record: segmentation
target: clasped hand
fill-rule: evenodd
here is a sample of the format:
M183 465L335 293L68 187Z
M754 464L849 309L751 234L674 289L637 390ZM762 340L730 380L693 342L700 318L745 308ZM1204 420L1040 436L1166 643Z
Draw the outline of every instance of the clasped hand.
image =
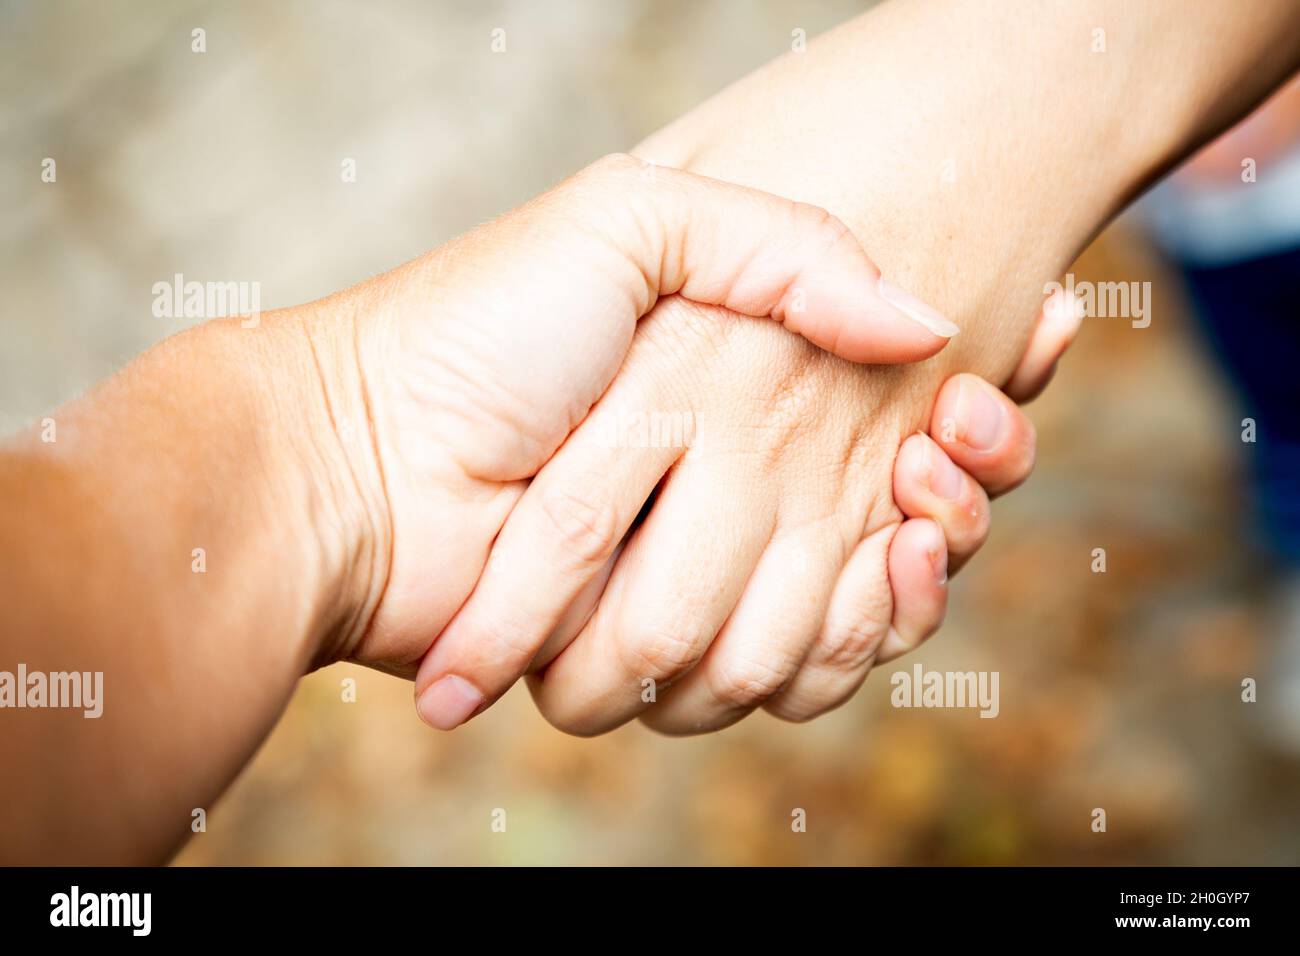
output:
M415 678L418 713L431 725L449 730L485 709L526 672L539 709L553 724L574 734L602 733L638 716L664 733L695 733L724 727L760 706L786 719L810 719L851 697L872 666L914 647L938 627L945 609L948 574L979 547L988 531L988 496L1018 484L1033 466L1033 428L1003 393L973 376L957 375L936 395L918 394L900 363L920 362L942 349L957 326L883 279L850 230L824 210L624 156L607 157L534 201L392 272L315 305L307 325L327 395L367 411L368 434L337 439L358 482L340 501L384 546L359 587L354 626L325 653ZM690 442L617 440L599 423L631 414L687 416ZM1021 397L1038 388L1068 337L1064 324L1046 328L1013 380Z

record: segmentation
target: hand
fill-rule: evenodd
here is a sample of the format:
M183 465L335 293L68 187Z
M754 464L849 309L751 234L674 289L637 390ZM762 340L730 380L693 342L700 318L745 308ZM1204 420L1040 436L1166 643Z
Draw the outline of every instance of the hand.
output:
M323 659L346 658L407 674L470 592L485 563L489 546L530 478L546 462L607 389L632 341L636 322L662 296L721 306L746 315L771 317L809 341L855 361L890 362L922 359L940 350L954 330L930 315L911 316L885 299L893 295L846 228L818 209L625 157L610 157L514 212L414 262L322 303L310 328L327 393L340 393L333 406L363 408L373 428L370 442L351 442L358 489L377 535L391 542L391 564L377 573L356 625ZM570 495L544 501L549 517L578 538L588 534L587 515Z
M906 438L894 466L894 500L908 520L903 523L890 546L889 567L894 619L872 662L885 663L919 645L939 628L945 612L947 578L956 573L984 543L989 531L989 499L1013 489L1026 479L1033 467L1036 439L1032 424L1010 401L1028 402L1038 395L1053 377L1059 359L1076 336L1083 315L1071 298L1060 292L1048 300L1036 324L1027 350L1002 393L974 375L956 374L943 385L931 415L929 437L919 434Z
M855 359L887 361L925 357L945 342L882 299L877 273L841 225L815 208L668 169L645 180L638 162L613 158L430 256L320 302L268 313L249 327L237 318L211 321L161 343L85 396L57 409L57 443L32 430L0 448L0 540L0 579L7 616L0 640L9 658L54 671L74 660L115 687L89 735L24 709L18 732L0 736L0 763L17 769L0 822L0 843L14 859L162 860L189 829L191 808L210 805L270 731L304 670L344 656L407 674L476 580L490 543L528 475L548 458L618 370L639 316L669 292L780 320L790 329ZM96 583L66 601L68 578Z
M839 704L855 691L874 661L885 661L921 642L943 619L949 556L956 568L980 547L988 530L988 499L980 485L997 494L1026 478L1034 460L1033 427L1005 397L973 376L954 376L940 393L932 415L931 439L913 435L905 444L894 468L894 496L909 520L879 546L888 549L893 608L858 603L879 593L882 570L873 549L859 549L844 567L821 633L846 637L797 643L780 626L756 629L753 657L766 656L766 661L797 661L790 676L748 689L760 698L731 706L725 716L736 720L764 698L782 695L789 709L775 710L786 718L805 719ZM616 562L611 558L592 573L590 563L580 566L575 580L556 579L555 570L573 568L553 546L529 564L531 542L517 542L508 523L497 546L510 549L494 562L461 614L435 644L416 679L417 698L426 721L445 728L459 722L428 706L422 693L447 674L469 675L490 700L506 689L546 635L547 622L578 585L572 604L562 611L534 665L546 665L587 627ZM1026 400L1043 387L1078 326L1078 312L1059 312L1050 302L1008 390ZM484 653L484 637L505 632L493 624L495 609L526 606L511 619L529 620L548 597L539 626L521 636L513 629L518 644ZM664 694L662 681L655 689L658 706L646 710L646 721L669 732L683 729L665 702L680 701L676 687ZM686 706L718 713L729 701L721 694L703 702L687 701ZM562 724L566 731L595 732L608 726L596 712L590 724ZM532 681L547 716L546 682L550 673ZM932 468L946 473L938 494L929 489ZM720 724L686 724L685 730L707 730ZM624 697L622 714L637 710ZM647 615L657 613L653 603L642 608ZM593 667L608 665L597 653ZM643 697L641 682L630 696ZM624 645L614 645L614 654L624 654ZM518 587L507 602L511 582ZM702 530L695 541L709 540Z

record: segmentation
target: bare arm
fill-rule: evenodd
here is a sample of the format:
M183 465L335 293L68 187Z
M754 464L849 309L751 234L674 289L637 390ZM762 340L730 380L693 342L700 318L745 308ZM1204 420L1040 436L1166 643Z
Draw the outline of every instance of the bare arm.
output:
M167 341L79 400L53 412L45 427L0 450L0 579L5 619L0 626L0 669L28 679L0 712L0 758L5 768L5 805L0 817L0 861L19 862L136 863L163 859L190 825L195 808L205 811L273 726L297 679L323 650L355 628L383 539L351 505L356 496L342 451L331 439L330 413L312 376L313 356L295 315L264 315L260 329L240 329L237 320L215 322ZM64 679L49 675L76 674L76 684L53 689Z
M7 774L0 814L0 861L141 862L162 859L241 767L276 720L300 674L343 657L408 675L477 578L494 535L525 482L555 450L612 380L643 316L662 293L714 304L754 318L769 317L852 360L907 361L934 354L947 340L879 298L876 270L850 235L822 210L678 171L645 183L638 160L614 155L532 202L406 265L320 302L272 313L257 321L217 320L166 341L80 399L53 413L50 424L0 448L0 760Z
M1149 182L1248 112L1300 65L1300 4L1288 0L1228 4L1219 0L892 0L760 69L645 141L636 151L642 156L824 206L848 223L887 275L957 319L965 332L931 366L934 379L961 368L1003 382L1018 358L1043 295L1043 281L1058 276L1103 225Z
M611 412L686 408L702 425L696 445L638 470L581 429L547 465L511 515L475 592L434 646L417 679L417 690L475 667L486 637L509 632L515 647L542 647L532 685L540 707L553 724L576 733L600 733L637 716L664 732L687 734L719 729L761 706L786 719L807 720L848 700L873 665L925 638L919 629L896 641L886 557L901 517L889 492L888 473L903 437L929 422L938 383L956 370L1005 383L1024 351L1045 290L1098 230L1154 177L1252 108L1300 64L1300 5L1288 0L1228 5L1219 0L892 0L742 80L638 147L642 157L823 205L848 224L888 278L956 321L963 331L940 356L911 367L866 370L833 362L769 328L729 323L725 314L667 301L652 314L603 406ZM549 501L576 499L593 515L637 513L652 493L654 503L615 561L596 567L554 528ZM478 691L490 702L514 681L515 667L506 666ZM522 624L510 610L519 594L538 594ZM650 701L641 693L646 681L672 685ZM622 536L629 526L610 518L607 527Z

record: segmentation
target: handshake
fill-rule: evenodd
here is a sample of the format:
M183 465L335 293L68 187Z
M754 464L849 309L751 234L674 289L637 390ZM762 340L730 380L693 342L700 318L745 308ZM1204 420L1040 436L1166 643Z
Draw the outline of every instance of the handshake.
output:
M416 707L427 724L448 731L485 709L525 673L541 712L559 728L584 736L608 731L636 717L666 734L700 733L725 727L759 707L788 720L807 720L849 699L875 663L888 661L922 642L943 620L948 574L981 545L989 526L989 496L1023 481L1033 461L1033 428L1002 393L974 376L957 375L935 396L901 388L895 364L919 362L941 351L959 327L884 278L848 228L822 208L614 154L518 209L396 270L299 311L270 318L302 327L334 422L310 456L325 466L311 486L330 490L331 527L348 529L341 552L359 556L341 619L315 660L347 659L415 678ZM1042 382L1068 336L1028 351L1030 363L1013 377L1024 398ZM820 389L823 378L853 380L861 389L858 407L837 407ZM620 431L616 423L677 420L678 427Z
M0 651L7 672L92 675L102 718L54 720L29 706L4 711L0 764L13 770L0 836L9 860L162 860L268 735L304 671L344 659L413 679L418 713L446 731L476 716L524 676L545 719L571 734L596 735L636 718L669 735L717 731L760 707L785 720L808 720L848 700L872 668L917 646L942 623L949 578L983 543L991 498L1022 482L1033 466L1034 431L1015 405L1040 390L1080 324L1070 293L1042 296L1094 234L1152 181L1248 112L1300 66L1300 6L1287 0L1231 5L1212 0L961 3L887 2L753 73L623 155L606 158L521 207L399 268L316 302L267 314L255 329L218 319L167 340L0 450ZM942 305L959 326L903 287Z

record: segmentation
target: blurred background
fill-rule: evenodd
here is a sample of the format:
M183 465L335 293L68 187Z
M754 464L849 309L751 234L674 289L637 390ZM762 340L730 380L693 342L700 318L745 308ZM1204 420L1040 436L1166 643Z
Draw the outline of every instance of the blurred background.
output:
M1297 408L1295 378L1254 369L1217 330L1243 328L1239 290L1254 290L1251 309L1270 314L1272 356L1296 353L1297 307L1281 290L1300 268L1285 218L1262 248L1255 227L1209 249L1182 241L1252 215L1240 206L1241 155L1259 156L1259 188L1293 151L1297 110L1277 107L1277 123L1253 126L1250 154L1227 144L1100 238L1073 270L1076 281L1151 281L1151 327L1137 330L1124 319L1089 319L1050 391L1031 408L1040 433L1039 467L1030 484L997 505L991 543L956 581L946 629L916 655L876 672L850 706L803 727L759 715L706 739L661 739L636 724L594 741L568 738L547 726L520 686L488 714L450 736L431 733L415 717L408 683L346 665L304 679L278 730L176 861L181 864L643 863L647 864L1090 863L1211 864L1300 863L1300 590L1286 530L1300 504L1294 458L1263 462L1261 445L1285 449L1297 426L1274 409L1282 398ZM260 281L263 309L309 300L397 264L531 196L603 153L628 147L756 66L787 51L795 27L813 36L864 8L849 2L414 2L57 2L0 4L0 425L5 433L27 424L186 323L152 317L153 283L172 278ZM927 669L1000 671L1001 714L890 708L889 674L919 662ZM1091 573L1091 549L1106 548L1107 573ZM1242 442L1245 416L1271 441ZM1259 703L1242 702L1244 678L1258 681ZM490 52L495 27L506 28L506 55ZM807 833L791 832L793 809L807 811ZM1107 833L1091 830L1096 807L1107 810ZM56 182L41 181L44 159L56 160ZM507 811L507 833L491 830L496 809ZM346 677L357 680L357 701L342 700ZM354 159L355 183L340 173Z

